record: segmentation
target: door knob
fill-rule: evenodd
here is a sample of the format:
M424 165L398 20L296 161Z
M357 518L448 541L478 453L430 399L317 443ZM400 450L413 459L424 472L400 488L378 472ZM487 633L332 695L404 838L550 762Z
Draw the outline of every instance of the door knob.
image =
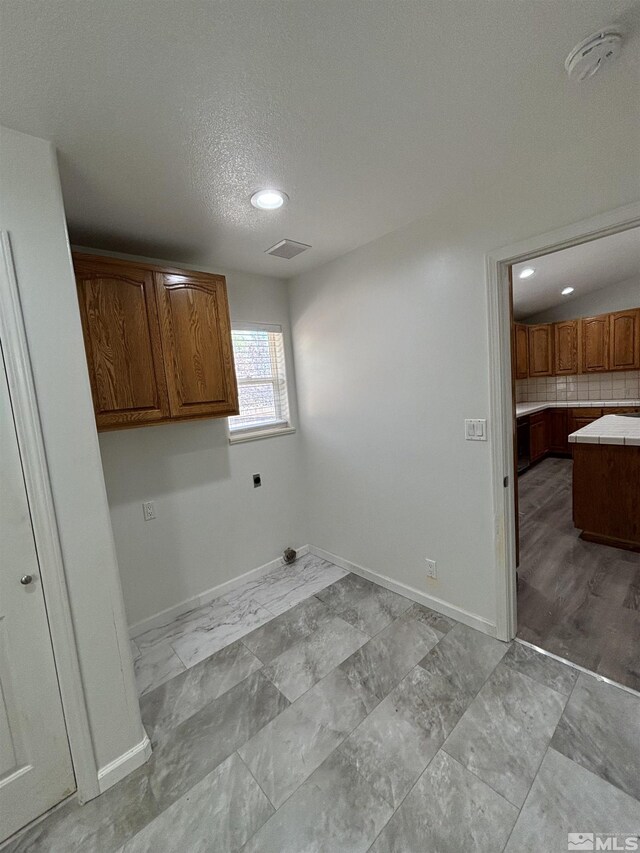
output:
M27 575L22 576L19 582L23 585L27 585L31 584L33 580L33 576L29 574L25 574Z

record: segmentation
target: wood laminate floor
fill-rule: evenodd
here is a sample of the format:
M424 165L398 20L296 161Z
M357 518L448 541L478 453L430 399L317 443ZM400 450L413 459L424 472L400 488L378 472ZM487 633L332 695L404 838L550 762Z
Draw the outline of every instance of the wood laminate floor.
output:
M519 477L520 556L518 602L518 637L611 679L640 691L640 554L582 541L572 521L572 460L548 458Z

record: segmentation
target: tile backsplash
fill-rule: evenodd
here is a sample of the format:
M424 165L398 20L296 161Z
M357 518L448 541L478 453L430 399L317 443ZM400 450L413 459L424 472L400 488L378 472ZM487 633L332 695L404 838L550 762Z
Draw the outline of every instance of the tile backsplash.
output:
M608 373L588 374L525 379L516 381L516 402L533 402L559 400L565 401L578 400L615 400L640 399L640 370L609 372Z

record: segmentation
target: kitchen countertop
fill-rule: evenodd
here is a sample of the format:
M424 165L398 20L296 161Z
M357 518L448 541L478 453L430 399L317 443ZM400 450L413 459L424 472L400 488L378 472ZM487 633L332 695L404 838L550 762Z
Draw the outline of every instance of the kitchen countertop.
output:
M516 417L527 415L543 411L548 408L578 408L601 407L640 407L640 400L628 399L626 400L609 400L603 401L589 400L585 401L581 400L563 401L546 401L522 403L516 403Z
M569 443L580 443L640 446L640 418L628 417L621 415L606 415L569 435L568 439Z

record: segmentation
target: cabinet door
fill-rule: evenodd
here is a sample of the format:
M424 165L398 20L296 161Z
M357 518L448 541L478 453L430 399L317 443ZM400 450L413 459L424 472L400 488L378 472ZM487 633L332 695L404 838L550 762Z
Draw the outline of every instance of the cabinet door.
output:
M528 327L523 324L515 324L515 344L514 348L515 352L515 379L525 379L529 376L528 353Z
M640 368L640 309L633 309L609 314L609 370L630 370Z
M528 325L529 361L529 376L534 377L553 375L553 341L552 332L553 328L551 324Z
M556 408L547 410L548 446L550 451L560 453L568 451L567 409Z
M603 412L602 408L574 408L569 410L568 421L568 435L597 420L602 416Z
M539 415L531 416L530 425L530 457L531 463L542 457L548 451L547 428L547 422L544 412Z
M172 417L228 416L238 414L238 402L225 278L220 276L180 271L161 271L155 273L155 279L170 407Z
M581 319L582 350L581 355L581 372L585 373L592 372L601 372L609 370L609 315L605 314L600 316Z
M166 418L169 413L152 272L119 260L76 254L74 258L78 297L90 379L98 428L103 429L154 422Z
M578 332L579 324L577 320L570 320L561 322L555 323L553 327L554 331L554 373L557 375L578 374Z

